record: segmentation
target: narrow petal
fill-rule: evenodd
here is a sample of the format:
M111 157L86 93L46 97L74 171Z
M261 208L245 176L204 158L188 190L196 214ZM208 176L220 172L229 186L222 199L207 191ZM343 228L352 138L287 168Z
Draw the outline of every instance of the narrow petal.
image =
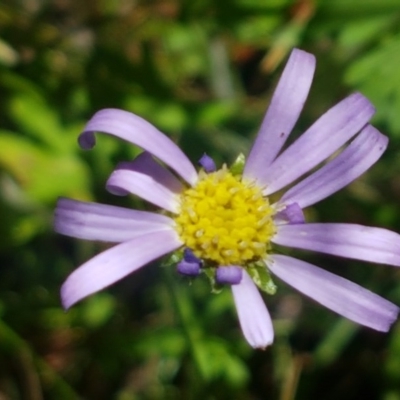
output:
M311 224L295 225L283 225L277 227L277 232L273 238L274 243L284 246L316 251L328 254L370 262L386 264L394 266L400 266L400 235L394 232L385 229L352 224L316 223Z
M335 312L355 322L379 331L388 331L391 325L396 319L399 311L398 307L388 301L352 282L305 262L281 255L272 255L270 260L267 261L268 267L272 273L302 293Z
M286 192L279 202L285 204L297 203L302 208L312 205L341 189L357 178L367 170L381 157L387 146L388 142L388 138L380 133L380 132L369 124L359 135L352 141L348 147L335 158L317 171Z
M267 195L271 194L291 183L309 171L330 156L349 140L367 124L374 112L374 108L367 98L358 93L356 93L346 98L328 111L321 117L297 140L282 153L272 164L269 169L264 170L263 176L258 178L258 183L266 187L263 193Z
M155 161L151 154L145 151L138 156L132 161L126 162L122 162L117 165L116 170L129 170L138 172L149 176L157 182L162 185L166 187L171 191L175 193L181 193L184 189L183 184L179 181L175 175Z
M282 147L292 130L302 110L310 89L315 69L315 58L313 55L297 49L294 49L291 54L274 93L270 104L247 160L244 171L244 176L253 179L257 180L271 164Z
M271 319L264 302L257 288L245 270L243 272L243 276L240 284L231 286L232 291L241 328L244 335L249 344L255 348L260 348L264 349L273 342L274 333Z
M107 190L116 195L124 195L128 193L131 193L138 196L147 201L173 213L177 213L179 208L179 197L165 186L154 180L152 176L138 172L126 169L120 169L114 171L111 175L106 184Z
M141 236L120 244L96 256L75 270L67 279L64 283L61 289L61 297L64 308L67 309L80 300L107 287L152 261L180 247L181 243L177 235L173 230L151 233Z
M169 218L163 215L142 211L137 211L109 205L77 201L70 199L62 198L58 200L55 212L54 226L56 232L69 236L90 240L94 240L110 242L121 242L133 239L146 233L155 232L163 230L171 230L174 222Z
M95 144L94 132L102 132L110 134L130 142L148 151L174 170L186 181L193 186L197 179L197 174L195 168L186 156L175 143L149 123L140 117L126 111L117 109L105 109L96 113L88 123L79 138L79 143L83 149L91 149Z

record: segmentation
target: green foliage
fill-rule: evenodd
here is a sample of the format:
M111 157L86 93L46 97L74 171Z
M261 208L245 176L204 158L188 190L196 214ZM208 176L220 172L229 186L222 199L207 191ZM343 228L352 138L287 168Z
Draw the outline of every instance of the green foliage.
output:
M398 67L400 60L400 35L395 35L384 39L380 45L355 61L348 70L345 77L346 81L352 85L359 87L362 92L367 96L374 99L379 106L377 110L376 120L387 126L396 136L400 136L400 116L398 111L400 106L400 93L398 88L400 87L400 71Z
M400 0L249 0L59 1L4 1L0 2L0 387L0 399L152 399L252 399L256 398L303 399L400 399L399 375L400 335L398 323L389 335L372 332L349 323L303 299L278 282L276 296L264 296L275 324L275 345L264 352L251 350L241 335L229 289L213 295L206 279L191 282L177 279L173 266L150 266L65 312L59 303L59 286L75 267L105 248L101 246L56 235L52 230L53 207L58 196L143 208L147 207L136 199L120 199L107 195L103 185L117 163L134 157L140 150L109 137L100 137L96 148L90 152L80 150L75 139L92 113L103 107L123 108L143 116L180 144L194 162L206 151L219 164L231 165L240 153L246 154L258 128L284 62L293 45L317 54L317 70L314 86L293 136L307 128L317 117L349 92L362 91L378 109L373 123L390 137L389 151L370 172L338 194L307 211L310 220L351 222L400 229L399 197L400 145ZM305 253L305 259L341 274L400 304L398 273L394 270ZM262 288L272 292L270 276L260 276L261 269L254 269Z

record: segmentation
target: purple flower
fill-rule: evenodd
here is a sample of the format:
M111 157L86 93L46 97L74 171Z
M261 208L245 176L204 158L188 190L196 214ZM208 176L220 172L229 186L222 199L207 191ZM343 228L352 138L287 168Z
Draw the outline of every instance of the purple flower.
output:
M120 243L88 261L73 272L62 285L61 296L64 307L68 308L83 298L112 284L155 259L172 252L178 264L178 271L194 276L203 271L215 285L230 284L243 334L250 345L257 348L264 348L273 342L272 322L258 288L270 293L276 290L270 273L321 304L349 319L379 331L387 331L398 315L398 307L373 293L347 280L298 259L274 253L274 244L400 267L400 235L384 229L351 224L304 223L303 209L314 204L339 190L358 177L379 159L387 145L388 139L368 123L375 109L364 96L358 93L349 96L325 113L294 143L281 151L300 114L309 91L315 68L315 56L295 48L291 54L265 116L258 135L246 161L241 157L231 166L215 170L213 161L208 158L202 160L204 168L197 172L191 162L171 140L142 118L122 110L106 109L95 114L79 138L80 145L87 149L95 145L94 131L105 132L131 142L145 151L133 161L120 164L107 181L107 189L117 195L134 194L165 210L162 214L60 198L56 209L55 228L59 233L84 239ZM271 204L267 197L295 182L276 203ZM326 163L316 171L304 176L328 158ZM344 150L332 159L328 159L344 146Z

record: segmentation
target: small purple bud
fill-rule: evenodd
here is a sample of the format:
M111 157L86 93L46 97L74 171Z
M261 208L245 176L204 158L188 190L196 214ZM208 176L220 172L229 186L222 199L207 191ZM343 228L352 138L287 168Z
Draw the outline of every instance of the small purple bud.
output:
M192 262L188 262L184 260L181 260L177 265L177 272L183 275L188 276L196 276L200 274L200 264L198 263Z
M78 143L82 149L86 150L90 149L94 147L96 143L96 139L94 133L92 132L83 132L78 138Z
M285 208L285 209L279 212L275 215L276 222L292 224L302 224L305 222L305 218L302 210L298 204L299 203L293 203L289 205Z
M235 285L240 283L242 279L242 268L235 266L223 266L217 268L216 274L215 278L217 283L222 284Z
M209 173L217 171L216 170L216 166L214 160L209 156L205 153L203 155L198 162L205 171L205 172Z
M198 263L199 265L202 263L201 259L200 259L194 255L193 251L189 248L185 248L183 254L183 258L186 262L193 263Z

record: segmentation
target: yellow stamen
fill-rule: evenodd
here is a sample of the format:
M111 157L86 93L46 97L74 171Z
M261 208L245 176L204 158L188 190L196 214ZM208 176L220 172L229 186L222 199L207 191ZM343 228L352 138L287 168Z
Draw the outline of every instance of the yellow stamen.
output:
M268 199L263 197L261 188L254 184L243 181L240 176L235 176L225 167L211 174L200 174L199 180L195 186L183 192L180 201L180 213L175 219L177 226L177 231L185 245L191 248L196 256L206 261L222 265L234 265L245 266L249 263L264 259L270 247L270 240L276 230L272 220L273 210L269 203Z

